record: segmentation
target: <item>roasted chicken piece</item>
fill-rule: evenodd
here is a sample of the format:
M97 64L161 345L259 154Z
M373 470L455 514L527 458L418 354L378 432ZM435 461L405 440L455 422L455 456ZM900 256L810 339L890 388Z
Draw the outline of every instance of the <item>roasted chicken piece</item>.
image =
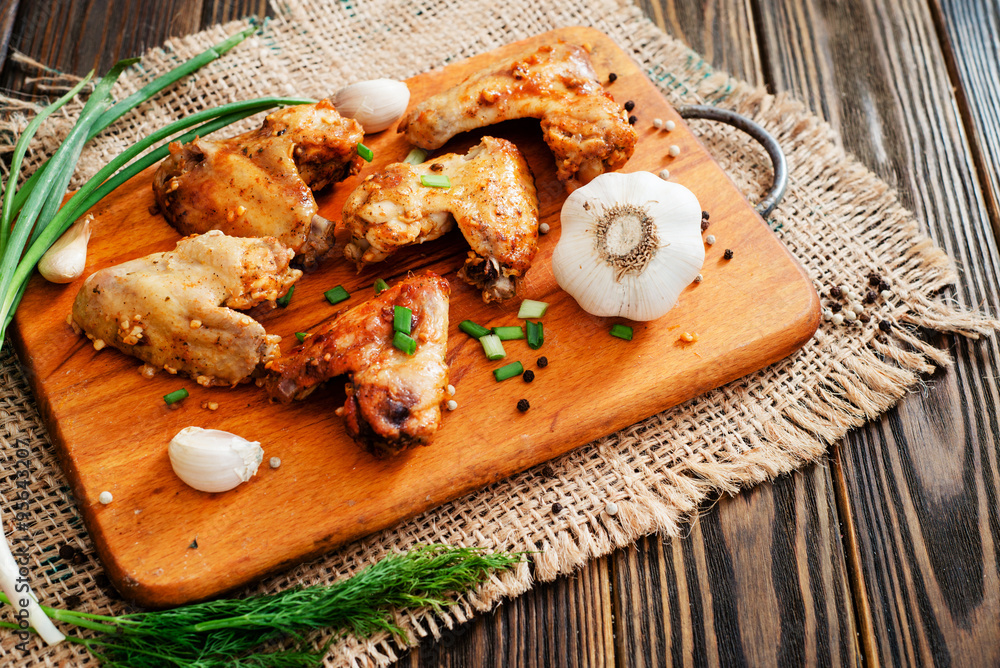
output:
M316 104L292 106L269 114L259 129L234 137L217 141L197 139L188 144L171 143L170 153L155 173L152 186L158 206L170 224L183 234L201 233L214 229L239 237L275 237L297 254L296 263L310 268L333 245L334 225L318 215L314 193L359 171L362 160L355 149L363 137L363 129L357 121L340 116L328 100Z
M514 297L519 280L529 268L537 249L538 225L538 200L530 169L515 145L504 139L486 137L466 154L446 154L419 165L395 162L381 172L368 176L347 199L342 214L343 225L352 233L352 240L345 248L345 255L357 263L359 270L366 264L383 260L400 248L438 238L451 229L455 221L472 248L459 276L480 289L486 302ZM421 176L448 176L450 188L422 186Z
M625 110L602 88L584 47L561 42L524 54L494 70L474 74L455 87L428 98L409 112L397 127L412 144L427 149L439 148L458 133L515 118L540 118L544 139L554 154L559 178L571 191L605 172L617 170L631 157L638 138Z
M234 385L247 379L257 366L279 355L279 336L269 336L257 321L233 309L248 309L283 296L303 272L288 267L294 253L272 237L250 239L225 236L221 231L212 231L180 240L173 251L157 253L97 271L86 279L76 298L72 312L72 323L82 329L100 351L107 344L147 362L143 372L154 373L156 368L188 375L204 386Z
M346 405L337 412L343 415L348 434L363 447L377 456L393 455L414 444L426 445L438 428L448 383L448 367L446 360L450 286L446 280L430 271L420 275L408 277L371 300L340 314L310 335L288 355L270 363L266 386L271 397L285 403L308 396L318 385L335 376L349 374ZM416 340L416 349L412 356L393 346L395 306L411 309L411 337Z

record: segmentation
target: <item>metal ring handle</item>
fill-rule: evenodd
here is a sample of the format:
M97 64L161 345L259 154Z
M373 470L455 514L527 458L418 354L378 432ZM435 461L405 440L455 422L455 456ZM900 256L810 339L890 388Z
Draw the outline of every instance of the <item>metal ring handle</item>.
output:
M787 164L784 154L774 137L761 126L748 118L734 112L705 105L688 105L676 107L677 114L686 119L693 118L717 121L730 125L748 134L762 146L772 161L774 176L772 186L764 198L754 207L764 219L771 213L783 197L787 187Z

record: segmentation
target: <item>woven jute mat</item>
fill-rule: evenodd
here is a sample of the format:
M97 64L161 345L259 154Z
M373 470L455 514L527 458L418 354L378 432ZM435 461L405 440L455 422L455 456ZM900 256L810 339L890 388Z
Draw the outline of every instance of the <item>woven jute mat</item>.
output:
M607 33L636 60L673 103L702 103L737 110L774 133L787 154L790 170L789 191L768 224L803 265L821 292L842 283L863 294L872 269L891 282L893 296L876 307L878 317L892 325L886 334L873 325L823 323L815 337L791 358L554 460L267 580L237 595L275 591L296 585L334 582L392 552L427 543L478 546L494 550L534 551L530 562L500 577L440 615L423 612L399 617L413 644L496 603L655 531L674 537L708 495L739 490L791 470L821 456L844 433L887 410L927 373L950 363L947 353L925 343L915 331L922 328L974 336L992 330L993 322L958 310L937 294L957 278L949 259L926 237L883 182L839 149L831 129L799 104L713 71L698 55L658 30L630 2L549 0L352 0L348 2L304 0L278 5L278 17L263 24L260 34L122 121L84 151L76 179L87 178L129 144L180 115L208 106L268 94L322 97L352 81L383 77L403 78L558 27L587 24ZM23 373L7 347L0 357L1 501L9 537L32 556L32 583L44 604L115 615L128 609L108 585L40 420ZM694 129L750 199L766 191L772 176L767 157L750 139L724 125L694 122ZM118 98L243 26L236 22L171 42L150 52L118 84ZM33 638L26 652L5 632L0 647L3 665L95 665L84 649L68 644L49 649ZM331 648L326 665L383 665L396 658L400 642L382 634L370 639L345 638ZM47 125L29 155L30 171L57 145L80 107L74 106ZM7 100L4 123L12 130L22 129L28 116ZM28 503L25 524L15 525L9 508L23 496ZM620 511L612 518L603 511L608 500L616 502ZM548 511L557 502L565 509L557 515Z

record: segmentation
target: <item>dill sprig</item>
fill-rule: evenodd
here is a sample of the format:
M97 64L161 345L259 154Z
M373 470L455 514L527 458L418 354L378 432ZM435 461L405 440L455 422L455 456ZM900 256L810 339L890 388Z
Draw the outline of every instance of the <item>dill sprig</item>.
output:
M67 636L68 641L83 644L107 666L135 668L174 666L189 668L219 668L238 665L277 668L319 665L331 642L349 632L366 638L382 630L405 639L405 631L394 622L393 612L429 607L438 612L455 601L450 597L472 590L494 573L508 570L523 559L523 554L488 553L476 548L431 545L386 557L351 577L331 585L294 588L282 592L243 599L222 599L165 610L114 616L41 608L50 618L98 632L94 637ZM335 632L326 644L318 648L303 635L319 628ZM256 651L262 644L281 639L291 639L291 648L265 652Z

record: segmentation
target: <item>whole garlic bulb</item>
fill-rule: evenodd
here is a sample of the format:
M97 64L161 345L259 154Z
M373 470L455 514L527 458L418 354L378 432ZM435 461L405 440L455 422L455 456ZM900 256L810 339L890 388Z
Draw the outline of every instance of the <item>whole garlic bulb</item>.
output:
M41 258L38 263L39 273L47 280L54 283L69 283L81 276L85 269L88 245L91 234L90 224L93 217L89 215L75 223L54 242Z
M363 126L365 133L375 133L386 129L402 117L408 105L410 94L408 87L404 82L388 79L376 79L348 85L335 93L331 100L338 112L343 116L355 119Z
M559 286L572 295L584 310L594 315L644 321L659 318L672 308L680 294L699 275L705 254L701 233L701 207L695 195L684 186L663 180L646 171L628 174L606 173L570 194L561 211L561 236L552 257L552 268Z
M263 458L263 450L258 442L252 442L225 431L190 426L183 429L170 441L168 452L173 470L186 484L198 490L208 492L220 492L227 491L248 480L255 474Z

